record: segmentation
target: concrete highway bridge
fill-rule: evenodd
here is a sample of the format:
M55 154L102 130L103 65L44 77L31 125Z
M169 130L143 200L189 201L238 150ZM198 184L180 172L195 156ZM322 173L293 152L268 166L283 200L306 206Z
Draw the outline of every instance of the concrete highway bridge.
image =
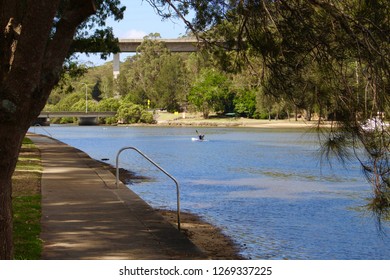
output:
M152 39L158 42L163 42L168 49L172 52L195 52L199 50L199 43L197 39L193 38L183 38L179 39ZM138 46L140 46L144 39L119 39L119 44L120 52L136 52ZM116 53L118 54L114 54L113 65L113 72L114 78L117 78L120 72L120 53Z
M71 117L77 117L79 125L94 125L98 124L98 118L101 117L111 117L115 116L117 112L116 111L98 112L70 112L66 111L58 112L48 112L42 111L38 117L36 124L43 125L49 125L50 123L50 118Z

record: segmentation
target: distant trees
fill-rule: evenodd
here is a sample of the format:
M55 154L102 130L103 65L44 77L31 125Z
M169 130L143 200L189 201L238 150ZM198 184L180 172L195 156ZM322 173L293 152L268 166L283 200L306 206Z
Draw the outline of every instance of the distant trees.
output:
M179 111L183 109L186 101L186 96L189 90L189 82L190 78L187 70L185 66L185 62L180 55L168 55L161 57L162 61L161 65L160 72L154 86L157 90L153 91L156 95L149 98L152 102L152 104L155 104L157 108L163 108L171 112Z
M120 100L117 98L110 97L108 98L103 98L97 105L97 111L101 112L108 111L118 111L119 108L121 104L120 105ZM104 123L107 124L116 124L118 121L118 117L116 116L114 117L105 117L104 119Z
M231 65L236 58L232 53L224 55L208 49L198 53L188 54L170 53L161 41L154 40L159 38L159 34L149 34L139 49L137 54L128 58L121 66L121 73L115 81L112 77L112 69L110 63L89 69L87 74L80 78L73 80L66 76L55 90L47 108L53 110L70 110L81 109L83 102L79 102L79 106L74 106L76 96L82 99L85 83L88 88L88 94L96 92L103 100L114 95L118 98L124 98L130 102L152 109L165 109L171 112L187 110L196 110L202 112L204 117L208 118L210 114L218 114L235 113L236 116L252 118L276 119L290 117L293 113L297 114L308 107L306 100L312 100L309 96L290 89L299 106L294 106L285 98L279 99L267 93L267 86L259 77L260 73L265 73L262 69L253 69L252 64L257 58L248 55L252 62L245 65L240 65L240 72ZM310 116L312 111L306 111L300 115ZM312 112L318 109L313 104ZM270 78L269 87L273 86ZM231 60L225 63L221 60ZM276 86L272 91L276 93ZM94 89L90 88L94 85Z
M150 34L137 49L137 54L126 61L122 66L121 74L118 81L120 88L124 89L122 96L126 96L135 103L140 104L147 105L148 99L152 108L159 108L166 109L171 112L180 110L181 105L185 102L186 94L188 90L188 77L184 61L179 54L171 54L163 43L155 40L161 36L158 34Z
M188 96L188 101L196 107L200 111L203 113L203 117L207 119L211 111L223 113L229 112L232 108L233 102L232 94L229 90L229 81L226 76L219 72L214 69L205 69L201 71L199 77L195 81L192 86L190 92Z
M124 100L120 102L120 107L119 105L117 116L119 124L120 123L130 124L135 123L150 123L148 124L154 123L153 115L144 109L143 106L137 105L130 102Z
M259 73L263 73L262 69L254 69L251 65L236 61L237 57L231 52L224 53L215 49L206 49L198 53L184 54L172 53L165 47L164 43L156 40L160 38L159 34L150 34L139 47L136 55L130 57L121 64L121 73L116 80L112 80L112 69L110 63L98 67L90 68L87 74L80 79L74 80L64 79L53 95L50 103L57 102L54 110L71 108L65 105L67 99L66 94L79 92L80 99L83 89L82 85L88 83L88 89L94 92L100 93L99 97L104 99L113 96L123 98L135 104L141 105L150 109L165 109L171 112L189 110L196 110L201 112L206 119L211 114L220 114L233 113L237 116L252 118L283 118L290 115L293 110L287 113L289 103L265 96L265 89L260 80ZM240 72L235 69L234 64L240 65ZM60 91L64 92L62 99L58 97ZM256 61L256 57L250 56L251 61ZM94 85L94 90L90 89Z

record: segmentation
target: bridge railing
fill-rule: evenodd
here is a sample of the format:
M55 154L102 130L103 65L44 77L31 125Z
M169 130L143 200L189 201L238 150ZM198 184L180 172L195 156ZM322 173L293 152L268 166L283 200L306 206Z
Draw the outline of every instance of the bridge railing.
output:
M107 117L114 116L118 113L115 111L102 111L98 112L92 111L85 113L87 112L80 112L60 111L55 111L51 112L47 111L44 111L40 113L39 118L52 117Z

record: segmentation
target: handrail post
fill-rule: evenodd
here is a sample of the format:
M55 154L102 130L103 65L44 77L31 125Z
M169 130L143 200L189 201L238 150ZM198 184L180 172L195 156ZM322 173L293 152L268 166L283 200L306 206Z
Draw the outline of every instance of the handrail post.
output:
M119 150L116 157L116 188L119 188L118 184L119 180L119 156L124 150L131 149L137 152L138 153L151 163L172 180L173 180L176 186L177 200L177 222L179 232L180 230L180 190L178 181L171 175L156 163L142 152L136 148L134 147L124 147Z

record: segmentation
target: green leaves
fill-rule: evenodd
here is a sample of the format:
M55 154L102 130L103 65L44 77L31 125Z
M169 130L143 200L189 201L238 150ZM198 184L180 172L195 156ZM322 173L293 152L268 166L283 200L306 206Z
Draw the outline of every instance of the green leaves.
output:
M127 98L135 103L146 105L148 100L150 100L150 108L163 108L172 112L179 110L181 105L184 103L186 94L188 90L188 78L184 60L180 54L176 54L170 53L163 43L155 39L159 39L159 34L150 34L138 48L138 54L122 64L122 71L118 80L120 91L122 96L128 96Z
M195 105L197 109L203 112L204 118L208 118L210 111L213 110L217 112L227 112L231 106L232 102L232 98L230 95L229 86L229 82L226 76L219 72L213 69L203 69L199 77L194 83L192 87L188 96L188 101Z
M142 106L134 104L130 102L122 101L118 110L117 116L120 123L132 124L133 123L154 123L153 115L145 110Z

